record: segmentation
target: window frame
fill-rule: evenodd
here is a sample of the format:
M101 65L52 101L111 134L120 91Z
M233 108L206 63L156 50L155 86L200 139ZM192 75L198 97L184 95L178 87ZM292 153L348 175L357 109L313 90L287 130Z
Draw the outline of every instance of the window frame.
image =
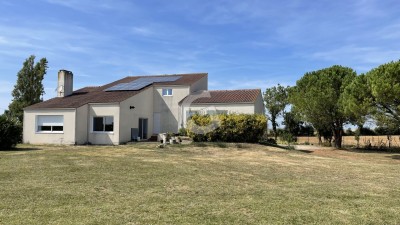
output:
M199 115L201 114L201 110L192 110L188 109L190 110L186 110L186 121L190 120L193 115Z
M93 133L114 133L114 116L93 116L91 122L92 122L91 131ZM100 119L98 118L102 118L102 130L95 130L96 122L95 124L95 119ZM111 119L109 118L113 119L111 121L112 130L108 130L109 128L107 130L107 126L111 126L109 125L111 124L107 123L107 119Z
M37 133L37 134L63 134L64 133L64 115L36 115L36 121L35 121L35 133ZM40 119L40 118L44 118L47 117L48 120L50 120L50 122L45 120L45 119ZM46 127L47 129L43 130L43 127ZM53 119L48 119L52 117L54 117ZM60 120L60 121L56 122L57 120ZM54 119L54 118L57 118L58 117L58 119ZM46 121L46 122L43 122L43 121ZM61 123L60 121L62 121Z
M162 96L173 96L173 89L171 88L163 88L162 91Z

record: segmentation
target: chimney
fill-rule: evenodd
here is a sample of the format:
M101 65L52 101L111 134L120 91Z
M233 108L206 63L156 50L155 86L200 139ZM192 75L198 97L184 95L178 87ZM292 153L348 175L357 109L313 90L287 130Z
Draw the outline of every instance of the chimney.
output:
M57 98L58 97L64 97L72 94L73 90L73 74L71 71L63 70L59 70L58 75Z

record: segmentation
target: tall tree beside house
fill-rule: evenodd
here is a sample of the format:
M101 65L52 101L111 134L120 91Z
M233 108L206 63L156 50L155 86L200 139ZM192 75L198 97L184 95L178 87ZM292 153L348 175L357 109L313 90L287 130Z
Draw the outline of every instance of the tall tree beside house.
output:
M270 115L275 141L277 138L277 117L284 114L283 113L285 108L288 104L288 88L290 87L285 87L278 84L279 85L269 88L268 87L264 93L264 99L266 107L267 110Z
M336 65L331 67L316 71L306 73L301 79L296 82L296 86L291 89L289 96L290 101L302 115L306 121L311 123L319 132L319 129L323 130L330 129L335 139L335 147L341 148L342 144L343 125L351 120L350 116L345 113L342 101L344 89L356 78L356 72L350 68Z
M15 118L22 122L23 122L23 108L28 106L42 101L41 96L45 93L44 88L42 82L46 73L48 62L46 58L39 59L41 60L35 64L35 56L31 55L30 57L26 59L21 70L17 73L17 82L12 93L13 99L9 106L8 112L6 110L6 115L11 118Z

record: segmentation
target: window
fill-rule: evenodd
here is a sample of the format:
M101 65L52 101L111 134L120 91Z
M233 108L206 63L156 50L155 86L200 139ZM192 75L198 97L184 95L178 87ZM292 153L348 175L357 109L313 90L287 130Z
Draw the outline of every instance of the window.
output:
M106 116L102 117L93 117L93 131L98 132L112 132L113 130L113 117L111 116Z
M189 120L193 115L200 114L200 111L198 110L188 110L190 111L186 111L186 120Z
M57 133L62 133L63 131L63 116L61 115L38 115L37 118L37 132L52 133L50 132Z
M207 110L207 114L210 115L215 115L224 114L228 114L228 111L226 110Z
M162 95L165 96L172 96L172 89L162 89Z

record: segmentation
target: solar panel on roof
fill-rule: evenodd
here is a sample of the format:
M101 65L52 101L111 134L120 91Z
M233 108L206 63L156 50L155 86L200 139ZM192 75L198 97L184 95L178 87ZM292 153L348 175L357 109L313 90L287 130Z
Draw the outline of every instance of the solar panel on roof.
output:
M164 76L166 77L142 77L128 83L121 83L111 87L105 90L106 91L134 91L139 90L154 83L167 82L172 82L177 80L181 78L181 76L168 76L170 77Z

